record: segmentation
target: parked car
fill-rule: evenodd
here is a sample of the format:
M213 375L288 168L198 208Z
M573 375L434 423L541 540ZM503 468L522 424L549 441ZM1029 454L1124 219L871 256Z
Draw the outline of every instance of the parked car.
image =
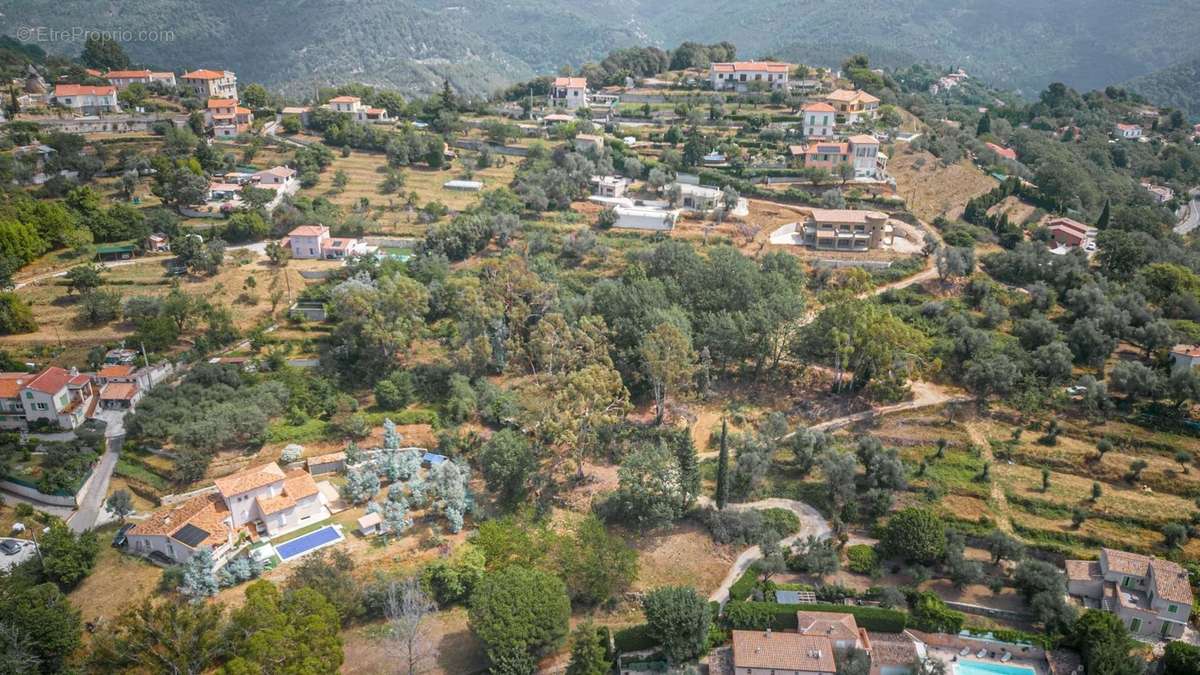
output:
M125 546L127 542L127 535L128 531L135 527L135 524L127 523L119 528L112 541L112 546L114 547L121 548Z
M0 542L0 552L9 556L15 555L22 550L22 546L18 541L11 539L5 539Z

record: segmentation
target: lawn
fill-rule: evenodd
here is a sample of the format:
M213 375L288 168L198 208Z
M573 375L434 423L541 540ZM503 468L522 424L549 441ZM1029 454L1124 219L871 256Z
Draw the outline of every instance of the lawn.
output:
M68 598L81 612L83 621L111 621L127 607L153 595L162 574L161 569L139 557L125 554L110 546L109 542L118 527L114 524L100 529L101 547L93 572L68 594Z

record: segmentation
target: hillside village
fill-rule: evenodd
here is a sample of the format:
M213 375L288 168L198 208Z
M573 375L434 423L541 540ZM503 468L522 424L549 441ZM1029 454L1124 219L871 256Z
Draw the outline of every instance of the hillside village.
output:
M601 60L470 99L449 85L426 99L350 82L289 99L211 62L174 73L130 62L117 43L92 40L75 61L0 44L0 72L8 85L0 125L0 623L3 672L608 673L1107 674L1200 673L1200 280L1200 123L1117 87L1082 94L1057 83L1031 101L991 88L960 67L883 70L854 55L838 69L740 57L732 44L620 49Z

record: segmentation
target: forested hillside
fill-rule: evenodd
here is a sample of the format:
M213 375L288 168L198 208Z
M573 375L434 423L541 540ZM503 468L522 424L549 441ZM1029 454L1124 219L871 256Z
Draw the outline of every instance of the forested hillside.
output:
M352 80L429 91L446 75L463 91L486 92L498 85L601 56L615 46L646 45L673 46L685 40L738 43L744 57L771 55L817 65L837 65L849 53L866 52L875 64L901 67L917 62L957 65L1004 88L1020 88L1029 95L1058 80L1084 90L1132 79L1200 56L1194 36L1200 24L1200 0L1138 2L1131 0L1014 0L1000 4L986 0L864 0L848 8L844 2L825 0L797 3L784 0L662 0L657 2L561 0L480 0L469 4L444 0L285 1L192 3L179 0L148 0L121 4L87 0L71 3L48 0L0 0L10 36L21 26L35 26L175 30L175 42L132 42L124 46L136 59L163 66L222 65L236 69L242 78L306 92L314 84ZM46 50L76 54L81 44L45 43Z
M1200 56L1162 70L1130 81L1127 86L1158 104L1176 107L1184 111L1193 118L1200 118Z

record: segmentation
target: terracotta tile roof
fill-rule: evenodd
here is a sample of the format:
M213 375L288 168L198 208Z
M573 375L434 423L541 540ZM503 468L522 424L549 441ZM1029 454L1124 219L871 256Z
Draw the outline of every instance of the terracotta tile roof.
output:
M1126 575L1145 577L1149 566L1150 558L1144 555L1106 548L1101 548L1101 556L1106 560L1108 569Z
M87 385L91 380L91 376L84 373L79 373L79 374L72 376L68 382L68 385L77 388Z
M182 79L194 79L205 80L220 79L225 77L225 73L221 71L217 71L204 69L200 69L184 74Z
M862 90L856 90L838 89L831 92L825 96L825 100L847 103L852 103L857 102L864 103L879 102L878 98Z
M871 647L871 660L873 666L910 666L918 655L917 645L919 644L915 637L906 631L898 634L890 633L867 632Z
M336 452L307 458L307 464L310 466L345 461L346 457L346 452Z
M49 367L31 379L25 386L36 391L50 395L56 394L64 388L71 381L72 376L67 370L57 367Z
M785 73L789 72L791 68L791 64L786 63L765 61L760 62L756 61L741 61L737 62L732 62L712 63L712 69L716 72L758 72Z
M33 376L27 373L0 373L0 398L11 399L19 398L19 395L25 384Z
M294 500L299 500L319 493L319 489L316 483L308 472L301 469L294 469L286 474L284 485L284 493Z
M284 480L284 473L276 463L272 462L256 467L252 467L225 477L216 479L214 483L222 495L227 498L234 495L240 494L280 481Z
M879 145L879 141L875 137L864 134L858 134L848 138L848 142L852 144L865 145Z
M295 500L287 494L281 494L274 496L259 495L255 500L259 509L263 515L270 515L295 506Z
M1081 236L1087 236L1094 228L1069 218L1061 217L1048 221L1047 226L1050 230L1060 228L1069 230Z
M329 103L357 103L362 100L358 97L346 95L342 95L330 99Z
M587 79L582 77L559 77L554 80L553 87L578 88L587 88Z
M1179 344L1172 348L1171 353L1182 356L1186 356L1195 358L1200 357L1200 345L1191 345Z
M798 631L801 635L821 637L826 637L834 641L856 641L859 637L859 630L853 615L847 613L827 612L813 612L797 611Z
M1155 594L1165 600L1190 606L1194 600L1187 571L1177 563L1159 558L1152 558L1149 563L1153 576Z
M105 74L105 78L110 79L118 78L119 79L144 78L149 78L151 75L151 71L147 70L113 70Z
M114 382L106 384L101 393L101 399L106 400L132 400L136 395L138 391L138 385L134 383Z
M835 673L837 669L831 641L823 637L804 636L794 633L786 633L736 630L732 632L733 644L733 662L736 669L760 669L791 670L804 672Z
M209 98L207 102L207 108L211 109L216 108L232 108L236 106L237 100L233 98Z
M135 372L136 368L131 365L108 364L101 368L97 373L97 377L104 378L114 378L129 377Z
M295 228L287 234L290 237L307 237L328 236L329 232L327 227L322 225L303 225Z
M173 507L156 511L129 531L129 535L156 536L171 536L189 524L203 530L210 535L197 546L219 546L227 541L229 530L226 520L229 512L224 500L217 494L210 493L192 498Z
M89 95L100 96L109 96L115 94L115 89L112 85L98 86L86 85L64 84L56 85L54 97L63 97Z
M985 146L1000 156L1012 160L1017 160L1017 153L1012 149L1003 147L991 142L986 142Z
M1088 581L1101 579L1102 575L1099 563L1097 561L1075 560L1066 560L1064 563L1067 579L1075 581Z
M836 109L832 106L826 103L820 102L813 102L803 106L802 111L805 112L836 112Z

